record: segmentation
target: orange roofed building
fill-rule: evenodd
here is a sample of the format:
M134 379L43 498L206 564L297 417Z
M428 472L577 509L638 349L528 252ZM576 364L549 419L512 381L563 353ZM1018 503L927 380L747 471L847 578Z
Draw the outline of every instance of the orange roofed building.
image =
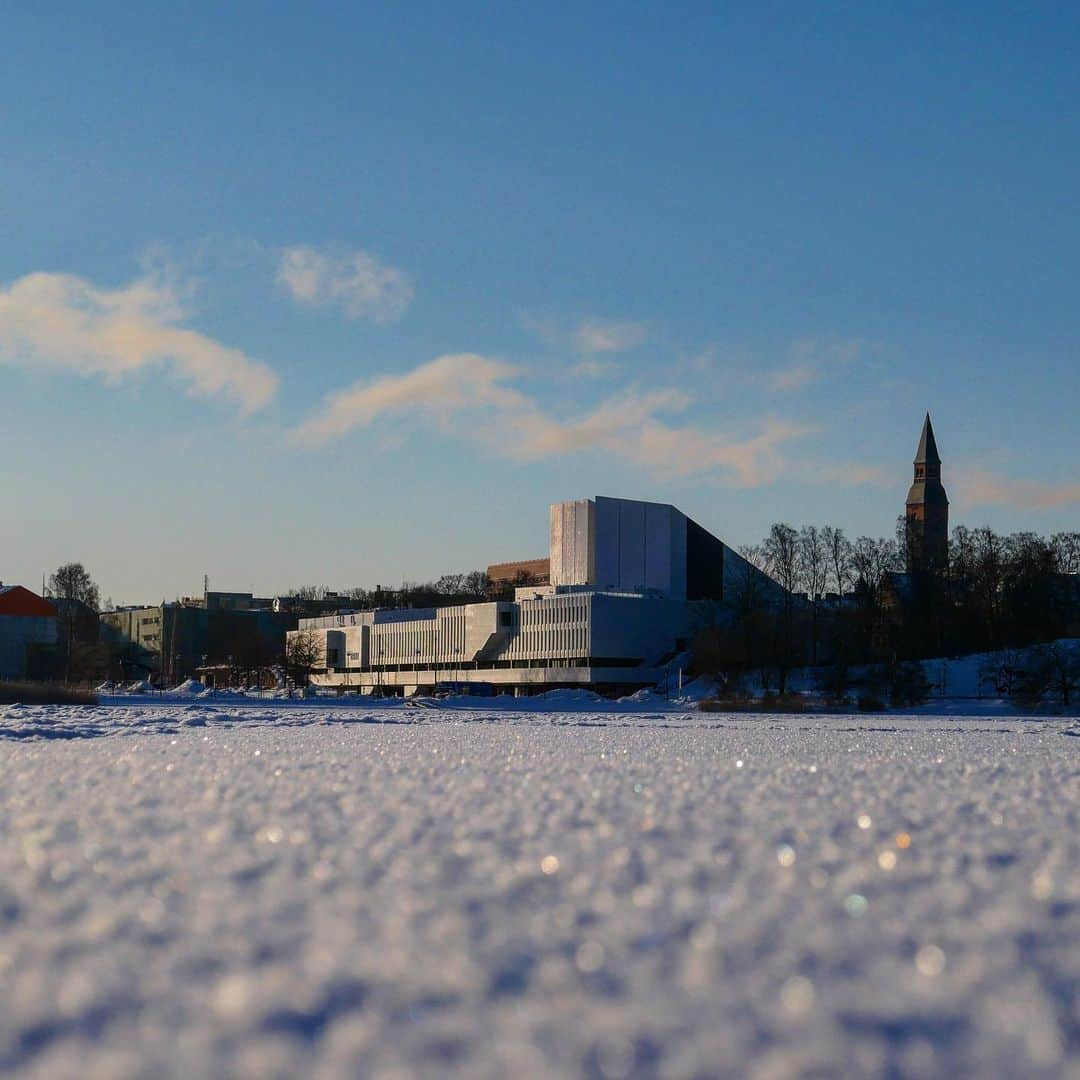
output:
M33 646L54 646L58 639L57 610L49 601L19 585L4 585L0 582L0 679L25 678L27 670L27 653Z

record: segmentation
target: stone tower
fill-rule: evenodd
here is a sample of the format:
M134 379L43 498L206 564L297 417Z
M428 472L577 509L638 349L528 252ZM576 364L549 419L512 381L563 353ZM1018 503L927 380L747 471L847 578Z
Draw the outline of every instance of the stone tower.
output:
M941 463L929 414L927 412L914 462L914 478L906 499L907 547L907 568L909 573L941 571L947 567L948 512L948 499L941 481Z

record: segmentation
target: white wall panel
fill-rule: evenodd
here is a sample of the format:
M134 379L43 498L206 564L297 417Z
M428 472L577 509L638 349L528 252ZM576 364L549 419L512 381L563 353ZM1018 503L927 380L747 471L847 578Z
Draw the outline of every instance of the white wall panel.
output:
M620 589L631 590L639 590L646 587L646 570L645 563L646 541L646 516L644 503L630 500L618 500L618 531L619 565L617 584Z
M551 583L559 585L577 585L593 583L595 576L594 536L594 504L589 500L575 500L551 505L550 513L550 537Z

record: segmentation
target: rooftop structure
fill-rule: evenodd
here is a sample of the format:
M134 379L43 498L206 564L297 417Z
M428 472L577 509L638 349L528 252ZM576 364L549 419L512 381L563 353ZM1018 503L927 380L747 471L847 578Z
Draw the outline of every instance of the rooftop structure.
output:
M518 584L547 584L550 580L550 558L540 558L492 564L487 567L486 573L491 585L495 587Z

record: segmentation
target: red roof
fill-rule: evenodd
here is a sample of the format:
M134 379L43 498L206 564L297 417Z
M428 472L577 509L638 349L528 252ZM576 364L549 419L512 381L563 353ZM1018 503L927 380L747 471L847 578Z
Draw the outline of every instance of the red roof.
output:
M18 585L11 586L0 586L0 615L39 617L57 616L57 610L51 603L27 589Z

